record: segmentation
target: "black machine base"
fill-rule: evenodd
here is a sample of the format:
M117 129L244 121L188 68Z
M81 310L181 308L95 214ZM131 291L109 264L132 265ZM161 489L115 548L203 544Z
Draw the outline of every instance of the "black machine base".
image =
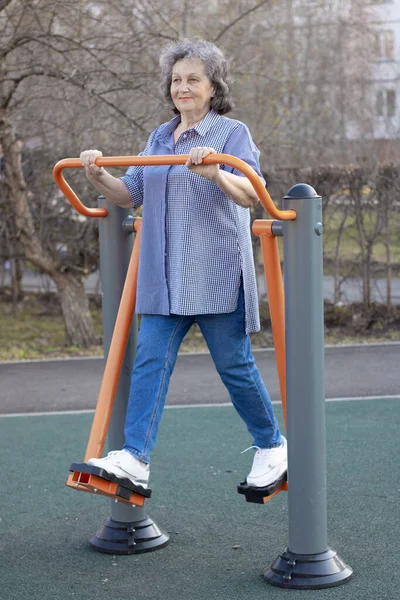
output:
M136 554L150 552L165 547L169 541L169 537L161 531L155 523L149 518L135 522L121 522L108 518L104 525L90 540L91 546L96 550L104 553L124 555Z
M352 569L343 562L334 550L328 548L328 550L324 552L312 555L295 554L286 549L264 573L264 579L272 585L284 588L301 589L318 589L332 587L340 585L351 579L352 575Z
M245 481L237 485L237 490L239 494L245 495L247 503L248 502L258 503L262 504L265 502L264 499L276 492L280 488L282 487L287 480L287 472L285 472L280 478L271 484L267 486L263 487L253 487L248 485Z
M116 495L129 500L132 492L139 494L147 498L151 498L151 489L142 487L141 485L136 485L126 478L121 478L109 473L102 468L90 465L86 463L72 463L69 470L72 472L86 473L87 474L95 475L107 481L118 484Z

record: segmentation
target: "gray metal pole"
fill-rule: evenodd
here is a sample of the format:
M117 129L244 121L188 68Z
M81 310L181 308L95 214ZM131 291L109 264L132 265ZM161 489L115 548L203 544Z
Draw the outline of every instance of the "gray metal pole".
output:
M327 509L325 435L324 335L322 232L322 201L313 188L303 183L292 187L284 199L284 208L296 210L297 220L284 223L284 265L287 399L289 547L266 572L264 577L271 583L282 587L303 588L315 588L336 586L350 579L352 572L327 545Z
M315 193L309 198L303 196L312 194L312 189L296 190L297 198L285 197L285 209L295 209L298 216L293 227L291 222L284 225L284 278L286 303L285 308L285 320L287 379L287 408L288 460L290 466L289 519L289 551L302 554L316 554L327 550L327 514L325 438L324 332L322 244L322 199Z
M108 213L107 217L99 220L100 266L102 297L103 339L105 360L107 359L134 240L133 227L123 227L123 223L130 217L133 223L132 211L107 202L101 195L98 199L98 207L107 209ZM111 517L104 526L89 542L95 549L106 552L130 554L152 550L166 545L168 539L146 515L145 508L129 505L121 502L111 501ZM130 387L131 373L136 352L138 326L136 313L132 320L131 330L127 345L107 436L108 450L120 450L124 443L124 426Z
M124 232L122 226L123 220L133 212L108 203L104 197L99 197L98 204L100 208L106 208L108 212L107 218L99 219L100 261L102 297L103 339L105 362L107 359L124 284L134 240L134 236ZM137 340L137 317L135 313L132 322L131 331L128 341L120 378L114 404L107 437L108 451L120 450L124 443L124 425L130 386L130 378L136 352ZM117 521L127 521L140 520L144 514L144 507L134 507L111 501L111 517ZM134 518L136 514L140 518Z

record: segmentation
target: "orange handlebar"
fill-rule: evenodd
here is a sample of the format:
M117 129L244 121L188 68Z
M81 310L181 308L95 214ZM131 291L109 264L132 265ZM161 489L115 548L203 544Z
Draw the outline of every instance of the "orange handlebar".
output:
M275 219L286 220L293 220L297 217L295 210L280 210L275 205L257 173L246 163L240 159L227 154L213 154L206 157L203 161L204 164L212 164L221 163L226 164L240 171L249 179L261 202L266 211ZM85 207L63 177L62 170L66 168L84 168L79 158L69 158L58 161L53 170L54 178L58 186L75 209L83 215L93 217L107 217L107 209L91 208ZM96 160L97 166L109 167L113 166L164 165L174 165L185 164L188 159L188 155L159 155L155 156L135 156L101 157Z

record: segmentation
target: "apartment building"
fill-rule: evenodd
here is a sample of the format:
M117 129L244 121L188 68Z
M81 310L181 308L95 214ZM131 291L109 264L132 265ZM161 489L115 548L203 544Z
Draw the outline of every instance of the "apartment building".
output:
M287 18L292 22L295 35L303 40L302 47L298 46L297 71L303 81L310 82L312 78L317 80L318 94L329 96L328 103L332 124L336 123L337 139L347 139L350 150L349 159L356 154L359 159L373 148L381 161L400 157L400 0L288 0Z
M374 64L371 71L373 92L375 97L375 107L373 125L373 138L378 139L394 140L400 136L400 0L376 0L371 3L369 18L371 29L374 33Z

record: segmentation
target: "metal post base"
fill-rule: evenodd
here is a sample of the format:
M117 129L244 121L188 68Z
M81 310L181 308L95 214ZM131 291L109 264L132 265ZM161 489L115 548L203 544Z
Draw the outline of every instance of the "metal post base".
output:
M168 544L169 538L166 534L162 533L156 524L149 518L135 522L121 522L108 518L103 527L90 540L91 546L97 551L105 553L127 555L148 552L163 548Z
M332 587L340 585L351 579L352 575L352 569L343 562L334 550L328 548L328 550L322 553L310 555L295 554L286 549L264 573L264 579L272 585L284 588L301 589L318 589Z

